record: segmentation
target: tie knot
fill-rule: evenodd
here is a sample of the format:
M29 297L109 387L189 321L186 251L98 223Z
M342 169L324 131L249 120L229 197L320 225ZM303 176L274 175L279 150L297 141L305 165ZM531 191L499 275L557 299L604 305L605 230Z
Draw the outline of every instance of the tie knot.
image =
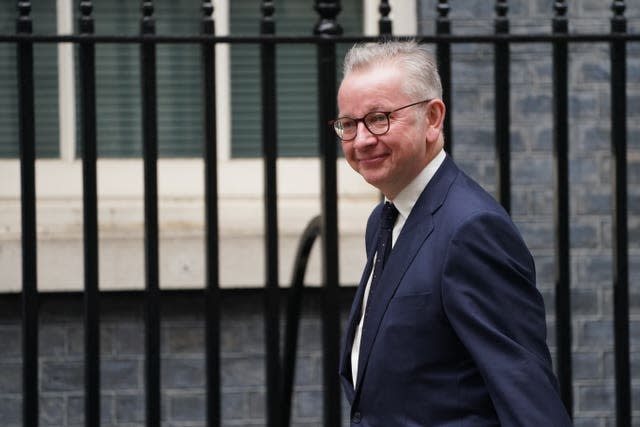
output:
M398 214L398 210L393 204L389 202L385 202L382 213L381 223L381 227L388 230L392 229L395 223Z

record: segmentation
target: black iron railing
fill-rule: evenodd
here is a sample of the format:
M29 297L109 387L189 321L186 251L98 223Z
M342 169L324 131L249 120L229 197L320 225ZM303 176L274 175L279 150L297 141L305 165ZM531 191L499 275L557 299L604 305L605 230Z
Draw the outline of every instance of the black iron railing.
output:
M626 70L626 44L620 40L613 40L610 45L611 71L611 115L613 170L612 176L614 201L613 206L613 252L614 272L613 276L614 294L614 316L616 399L616 409L618 426L631 425L631 384L629 330L629 263L627 191L627 153ZM624 1L616 0L612 4L611 34L625 34L627 29L624 15L625 7Z
M25 426L36 426L38 421L38 305L36 216L35 161L35 110L33 56L33 44L27 39L17 42L17 61L20 149L22 212L22 270L23 284L22 288L23 350L23 418ZM30 5L25 2L18 4L19 14L15 32L20 35L29 35L32 31L32 24L29 17Z
M556 326L558 353L557 362L561 396L571 414L573 406L571 350L572 341L570 299L570 260L569 207L569 198L561 195L569 195L569 172L568 129L569 118L568 105L568 47L566 41L558 40L553 43L553 103L554 137L553 144L555 161L556 183L556 209L555 213L556 231L556 268L555 281L556 303L555 311L558 318ZM552 21L552 27L553 33L566 35L568 31L568 24L566 16L567 5L562 2L555 2L555 15Z
M220 302L218 240L218 214L214 47L219 44L257 44L261 46L266 270L264 294L266 350L267 424L273 426L288 425L295 349L296 317L299 312L301 278L297 274L288 308L288 325L284 355L280 354L280 299L279 295L276 169L277 150L275 50L279 44L303 43L316 45L318 64L318 121L322 124L335 116L337 43L378 40L379 37L343 37L339 23L340 1L315 1L318 20L311 36L277 36L274 1L262 1L261 35L253 37L214 36L213 3L202 2L202 26L199 36L156 36L152 0L142 1L139 36L95 35L91 0L79 1L78 35L33 35L29 1L18 1L16 34L0 35L0 43L13 43L17 51L17 71L22 211L23 426L38 426L38 299L35 167L35 127L33 53L34 43L77 43L82 114L80 118L83 173L84 234L85 416L87 427L100 424L100 390L97 187L96 182L96 96L95 53L102 43L136 44L140 47L145 205L146 424L151 427L160 426L160 338L158 240L156 46L163 43L201 45L203 96L203 155L205 167L206 279L205 287L207 426L220 426ZM510 34L507 0L495 1L494 35L452 35L448 0L438 1L435 36L419 35L418 40L436 45L446 104L451 110L452 98L451 46L455 44L484 43L493 45L495 54L495 122L498 196L505 208L510 211L510 46L516 43L547 43L553 47L553 122L555 173L556 274L555 278L557 367L562 397L570 413L574 411L572 391L568 147L568 44L602 42L610 44L611 66L611 111L614 211L613 229L616 414L618 426L631 426L631 394L629 356L629 311L626 149L627 128L626 95L627 43L640 41L640 35L627 33L624 1L612 1L611 31L606 34L569 34L566 1L555 1L551 34ZM321 216L313 221L305 233L296 270L302 272L315 236L322 236L324 416L326 427L341 424L340 392L337 375L339 344L339 300L336 149L330 129L321 125L319 137L322 169ZM390 2L380 1L379 36L391 37ZM446 150L455 155L451 117L445 122Z
M95 73L95 45L90 42L79 43L78 53L80 64L80 99L82 103L81 132L83 171L84 264L84 276L85 368L85 417L88 424L97 425L100 421L100 360L99 290L97 184L96 90ZM90 2L81 2L80 6L79 31L81 35L89 35L94 33L94 24L91 14L92 8Z

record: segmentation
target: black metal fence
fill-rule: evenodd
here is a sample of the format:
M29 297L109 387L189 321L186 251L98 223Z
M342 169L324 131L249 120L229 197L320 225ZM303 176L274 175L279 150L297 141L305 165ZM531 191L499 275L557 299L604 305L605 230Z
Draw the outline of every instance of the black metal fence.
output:
M323 315L324 426L337 426L341 423L340 393L337 374L339 346L339 304L336 151L330 128L320 125L322 215L311 224L302 242L296 269L299 284L292 289L285 353L281 358L279 323L280 303L276 192L276 135L275 51L279 44L305 43L315 45L317 50L318 113L321 124L335 116L336 72L336 44L378 39L340 36L340 1L314 1L319 18L311 36L283 37L276 35L274 1L262 1L261 36L252 37L215 37L212 2L202 2L202 25L199 35L181 37L156 35L152 1L141 1L140 32L138 36L95 36L91 1L79 1L78 35L33 35L29 1L17 1L16 34L0 35L0 42L14 44L17 50L22 214L23 426L38 426L38 319L39 301L36 240L35 133L33 50L35 43L72 43L78 45L81 112L81 138L83 173L84 231L85 425L96 426L100 423L98 232L96 164L96 85L95 54L101 43L135 44L140 47L144 173L146 360L146 426L160 426L160 342L158 234L156 48L160 43L201 45L203 125L202 154L205 162L206 280L204 294L206 309L206 390L207 426L221 425L220 391L220 290L219 279L216 131L215 44L259 44L261 53L266 271L264 286L267 382L267 425L272 426L288 425L296 328L295 323L304 265L316 235L322 235ZM510 45L521 43L543 43L553 46L553 129L555 170L556 276L556 324L557 368L563 400L569 411L573 413L571 328L568 154L568 45L574 43L608 42L610 49L612 184L614 218L612 226L614 273L615 393L617 426L631 426L631 386L629 332L629 284L627 212L627 169L626 52L628 43L640 41L640 35L627 33L624 0L611 1L610 33L569 34L566 1L555 1L551 34L510 34L507 0L495 2L494 35L452 35L448 0L437 2L436 35L418 37L421 41L436 45L444 89L445 102L451 110L452 100L451 46L455 44L486 43L495 47L495 109L496 161L498 168L498 199L510 211ZM389 1L380 1L379 37L392 37ZM446 150L455 155L455 142L452 138L453 121L449 119L445 126Z

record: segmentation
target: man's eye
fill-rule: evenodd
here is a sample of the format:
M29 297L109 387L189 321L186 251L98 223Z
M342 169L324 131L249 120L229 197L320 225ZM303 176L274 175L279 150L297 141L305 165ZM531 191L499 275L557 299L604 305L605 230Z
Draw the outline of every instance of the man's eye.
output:
M381 124L386 122L386 115L381 113L374 113L376 114L371 114L368 118L369 123L374 124Z
M355 127L355 121L351 120L341 120L340 122L342 129L347 130L349 130Z

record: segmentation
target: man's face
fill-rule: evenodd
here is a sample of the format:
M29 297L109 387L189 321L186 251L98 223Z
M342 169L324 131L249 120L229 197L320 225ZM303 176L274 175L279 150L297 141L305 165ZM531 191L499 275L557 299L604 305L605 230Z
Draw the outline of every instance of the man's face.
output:
M356 139L342 142L345 158L353 169L364 177L366 181L380 190L391 200L417 176L429 161L429 143L427 139L428 117L425 104L401 110L391 115L389 131L383 135L373 135L362 122L358 123ZM356 71L348 74L342 82L338 94L339 117L361 118L368 113L375 111L387 112L421 100L408 97L402 89L403 73L396 67L382 67L374 66L368 69Z

